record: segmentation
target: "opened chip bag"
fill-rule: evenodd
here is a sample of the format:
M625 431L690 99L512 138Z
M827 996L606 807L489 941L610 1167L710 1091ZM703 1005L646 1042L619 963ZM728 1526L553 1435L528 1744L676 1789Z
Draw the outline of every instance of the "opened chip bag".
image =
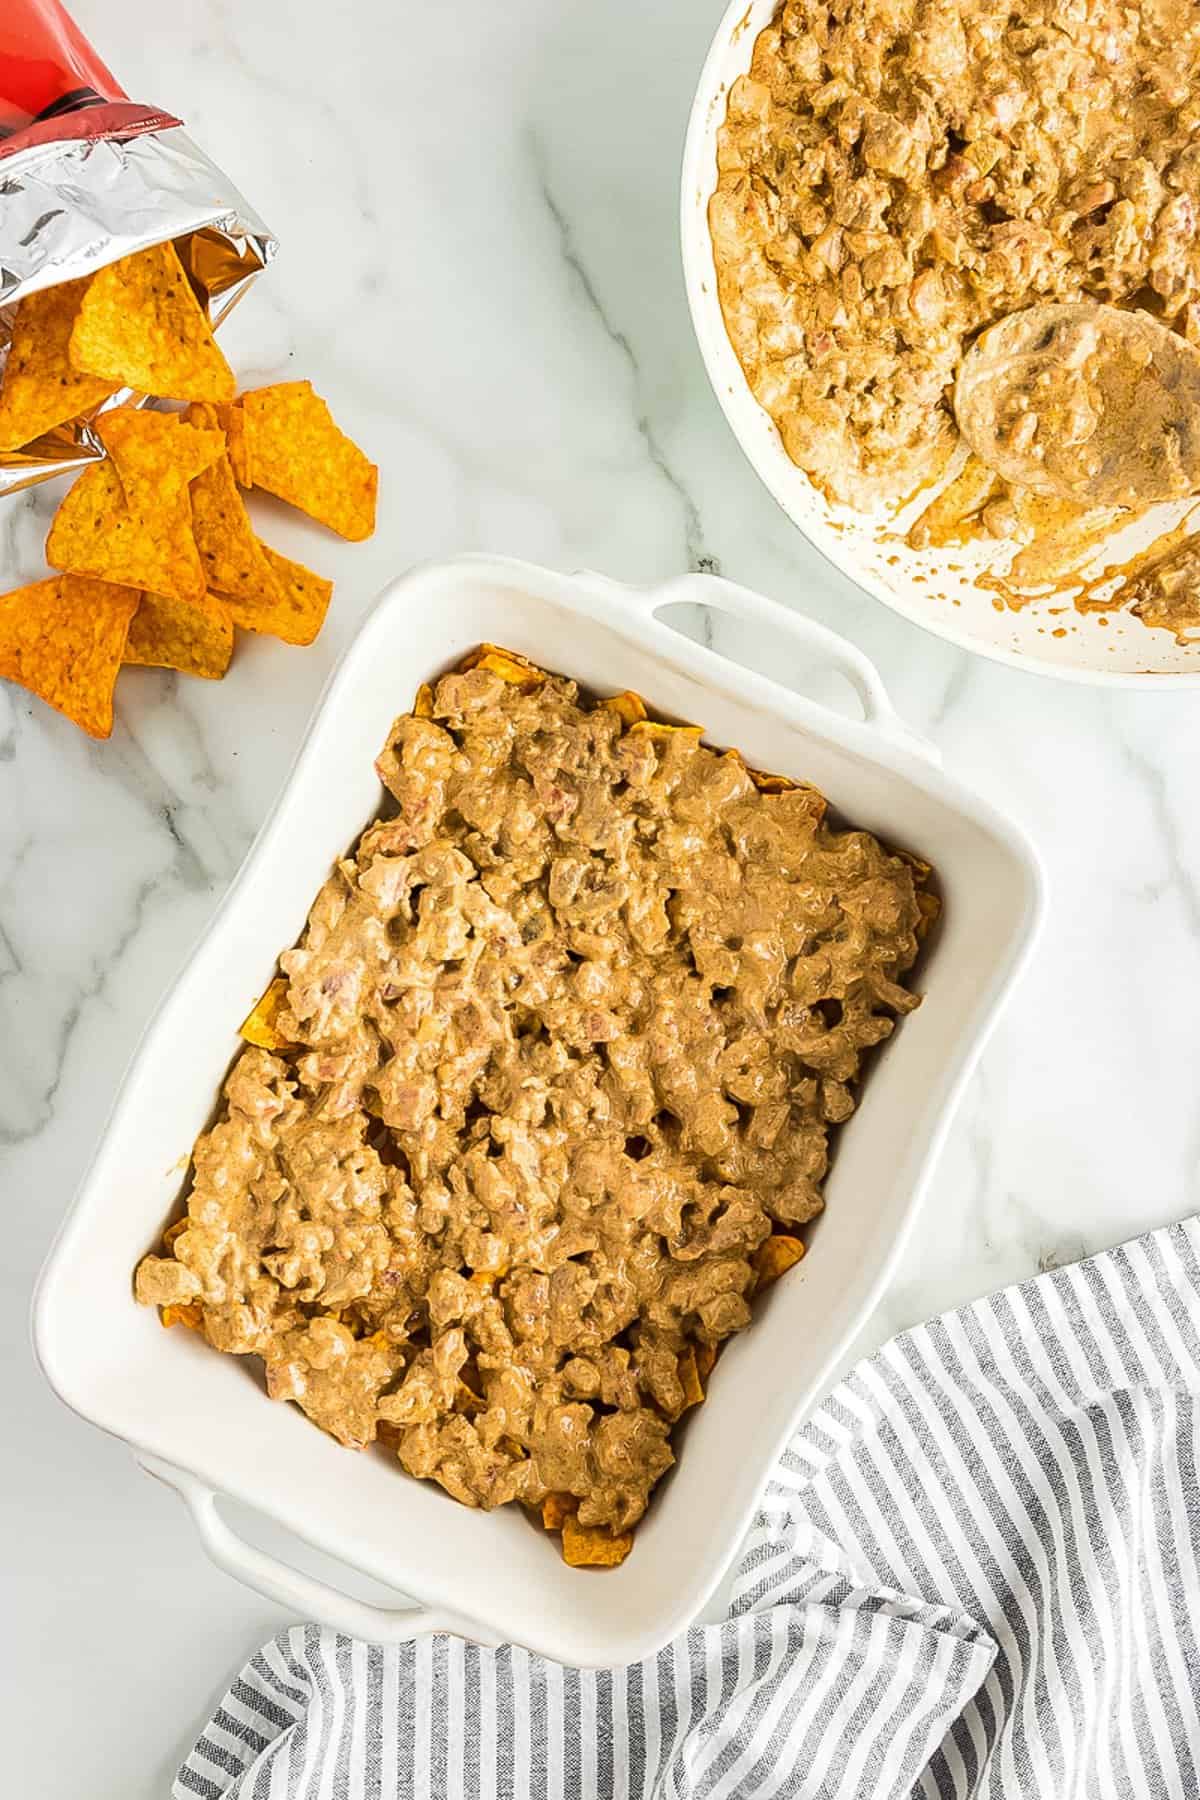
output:
M0 8L0 281L0 367L6 366L6 404L0 419L0 495L102 459L103 449L92 423L99 409L143 393L181 400L222 402L232 398L232 382L208 336L274 254L276 240L224 175L188 137L174 114L130 100L56 0L4 0ZM153 251L135 267L143 287L140 340L127 313L128 284L115 283L115 299L92 277L133 255ZM161 325L179 352L166 368L157 357ZM126 331L120 354L112 354L116 327ZM76 370L67 384L61 376L69 361Z

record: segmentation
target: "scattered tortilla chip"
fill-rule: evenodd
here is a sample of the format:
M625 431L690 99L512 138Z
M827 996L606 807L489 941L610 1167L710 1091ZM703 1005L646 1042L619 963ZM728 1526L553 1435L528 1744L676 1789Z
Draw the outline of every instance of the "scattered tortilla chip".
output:
M187 600L201 597L205 590L203 570L191 530L190 504L185 493L172 509L149 517L135 512L128 506L117 470L110 461L87 468L65 496L54 519L46 543L47 561L63 571Z
M252 601L224 593L220 596L229 606L234 623L242 629L273 636L286 643L303 646L312 643L323 626L334 584L298 563L292 561L258 540L273 586Z
M719 1351L717 1346L704 1343L697 1343L694 1348L694 1353L698 1375L702 1383L707 1382L718 1359Z
M165 1328L181 1325L198 1332L203 1332L203 1314L201 1306L196 1303L173 1303L160 1308L160 1322Z
M68 345L88 277L46 288L19 301L13 321L10 347L0 383L0 451L9 451L27 446L55 426L90 412L114 391L114 382L95 376L76 372L69 363Z
M188 602L146 592L130 626L123 659L128 664L169 668L207 679L221 679L228 668L233 653L233 624L228 607L218 598L208 593Z
M277 582L249 518L228 455L221 455L194 478L190 489L193 531L209 589L257 606L265 596L276 594ZM190 407L187 418L193 425L210 431L219 415L216 407L201 404Z
M274 978L239 1028L239 1034L245 1041L263 1049L277 1052L296 1047L278 1029L276 1020L286 1004L288 988L287 977L279 976Z
M918 889L916 896L919 917L914 931L918 942L922 942L941 916L942 907L939 898L927 889Z
M700 1375L696 1353L694 1347L688 1346L678 1358L678 1376L684 1391L684 1410L702 1402L705 1397L705 1390Z
M175 508L185 496L190 482L224 455L224 434L215 429L199 429L180 415L128 405L110 411L97 421L96 431L118 472L126 502L133 512L149 515Z
M0 597L0 678L17 682L77 723L93 737L106 738L111 734L113 691L128 631L139 597L134 589L65 574L30 585Z
M565 1563L573 1567L613 1567L623 1562L633 1547L632 1533L614 1534L602 1529L581 1526L573 1514L564 1519L562 1530L562 1552Z
M569 1493L551 1492L544 1497L541 1508L541 1520L544 1528L548 1531L558 1531L562 1529L566 1519L576 1512L579 1502L575 1495Z
M754 1294L760 1292L775 1281L803 1258L804 1252L804 1242L792 1236L778 1233L767 1237L752 1259L755 1272Z
M164 1231L162 1241L164 1249L170 1251L179 1237L189 1226L190 1218L186 1215L176 1221Z
M647 709L641 697L633 691L627 690L602 700L599 705L604 709L616 713L626 727L639 723L647 719Z
M70 338L70 360L75 369L151 395L181 400L233 401L236 386L233 372L215 342L208 319L193 290L173 245L168 242L150 247L99 270L84 293Z
M367 538L374 529L379 470L335 424L326 403L315 394L309 381L294 381L250 391L239 398L244 433L244 463L250 486L266 489L353 542Z
M424 682L419 688L415 697L412 709L412 713L414 717L425 719L432 718L433 714L434 696L432 686Z

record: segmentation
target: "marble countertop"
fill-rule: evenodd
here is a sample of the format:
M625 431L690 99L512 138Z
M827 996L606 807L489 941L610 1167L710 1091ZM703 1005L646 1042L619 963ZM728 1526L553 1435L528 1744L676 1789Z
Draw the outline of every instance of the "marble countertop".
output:
M10 1699L31 1759L23 1791L66 1800L86 1767L90 1800L162 1796L188 1737L235 1663L284 1617L209 1567L178 1502L136 1470L127 1452L66 1413L32 1366L25 1325L31 1282L105 1120L119 1075L154 1005L213 911L278 789L321 684L384 580L417 559L480 548L649 582L694 566L719 570L843 631L872 655L905 717L941 747L949 768L1022 821L1044 851L1052 904L1043 940L966 1093L907 1257L863 1340L1194 1209L1200 1122L1193 1063L1200 978L1200 718L1193 693L1088 691L973 660L903 622L834 574L790 527L743 460L708 388L686 316L676 234L676 176L691 90L723 0L514 0L442 7L359 0L343 22L316 0L247 3L72 0L74 14L134 96L175 108L282 237L282 253L222 336L246 382L307 374L384 470L380 528L369 545L345 546L281 515L275 541L339 578L330 624L307 653L248 638L223 685L134 670L122 677L114 738L98 746L17 689L0 685L0 1180L8 1233L0 1311L13 1400L3 1495ZM0 566L6 586L37 574L52 490L0 505Z

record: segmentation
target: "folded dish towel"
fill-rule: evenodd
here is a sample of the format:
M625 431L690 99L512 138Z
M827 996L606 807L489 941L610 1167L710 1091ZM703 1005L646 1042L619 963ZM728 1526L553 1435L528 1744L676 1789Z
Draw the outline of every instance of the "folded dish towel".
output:
M894 1800L906 1796L1032 1800L1200 1794L1200 1410L1200 1221L1187 1222L995 1295L898 1337L848 1377L800 1431L776 1468L739 1570L729 1619L694 1629L650 1661L623 1670L578 1673L509 1647L493 1652L442 1636L383 1651L306 1625L280 1635L243 1669L176 1778L176 1800L347 1800L660 1797L789 1795L804 1800Z

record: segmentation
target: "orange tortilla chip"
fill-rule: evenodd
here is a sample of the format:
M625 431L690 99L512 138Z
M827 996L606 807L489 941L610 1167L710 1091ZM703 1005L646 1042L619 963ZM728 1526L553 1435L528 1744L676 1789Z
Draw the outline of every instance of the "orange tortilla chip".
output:
M147 517L178 506L192 481L224 454L224 434L217 430L197 428L177 414L124 405L103 415L95 428L117 470L128 506Z
M630 689L602 700L600 704L603 709L614 712L627 728L647 720L647 709L641 697Z
M663 741L676 736L680 736L692 739L698 745L703 734L703 727L696 725L676 725L648 719L635 721L629 728L631 732L658 741Z
M203 1330L203 1314L201 1306L195 1303L179 1304L175 1303L166 1305L160 1309L160 1321L164 1327L169 1328L178 1324L198 1332Z
M307 645L314 641L322 628L333 590L333 583L298 563L292 561L258 540L272 585L252 601L223 593L221 597L227 601L235 624L242 629L273 636L292 645Z
M718 1359L718 1346L702 1343L697 1343L694 1348L694 1354L698 1374L702 1384L707 1382Z
M778 1233L767 1238L754 1256L755 1283L753 1291L757 1293L770 1285L802 1259L804 1252L804 1242L792 1236Z
M412 709L413 716L417 718L428 719L433 717L434 694L431 685L424 682L419 688L415 697Z
M64 574L0 596L0 678L17 682L81 726L91 736L105 739L111 734L113 693L130 622L140 598L134 589Z
M187 601L146 593L130 626L123 659L128 664L170 668L207 679L221 679L228 668L233 653L233 625L229 610L218 597L208 594Z
M678 1358L678 1376L684 1391L684 1410L702 1402L705 1397L705 1390L700 1376L698 1362L695 1349L689 1345Z
M187 600L201 597L205 590L203 570L192 533L190 507L186 493L173 507L150 517L134 511L126 502L119 475L110 461L87 468L66 494L53 521L46 543L47 562L63 571Z
M150 247L99 270L84 293L70 338L70 362L76 370L155 396L180 400L233 401L236 385L232 370L215 342L208 319L193 290L171 242Z
M176 1221L164 1231L162 1239L163 1248L167 1251L171 1251L176 1241L189 1226L190 1218L186 1215Z
M267 595L274 595L278 585L247 513L228 455L221 455L192 480L190 492L194 536L209 588L226 596L257 606ZM207 427L207 420L217 418L217 408L193 405L187 417L195 424Z
M326 403L315 394L309 381L284 382L243 394L239 402L244 432L244 463L250 486L262 488L293 505L347 539L358 542L371 534L375 524L378 469L335 424Z
M0 381L0 451L9 451L26 446L57 425L90 412L114 390L114 383L97 376L77 373L69 364L68 342L89 277L47 288L20 301L14 317L9 352Z
M557 1531L561 1530L567 1518L574 1515L579 1503L573 1493L551 1492L544 1497L541 1508L541 1520L544 1528L548 1531Z
M457 1384L455 1404L455 1410L469 1418L486 1409L486 1401L460 1378Z
M573 1514L565 1519L562 1529L562 1552L564 1561L571 1567L614 1567L623 1562L633 1547L632 1533L614 1534L602 1529L581 1526Z
M240 1027L239 1034L246 1042L269 1051L281 1051L296 1047L279 1030L276 1023L279 1014L286 1005L288 986L287 977L279 976L274 978Z
M228 457L235 479L240 487L249 488L251 484L246 446L244 414L239 404L220 408L219 423L226 433Z
M772 774L749 768L747 772L753 785L761 793L780 793L794 790L798 785L795 781L782 775Z

